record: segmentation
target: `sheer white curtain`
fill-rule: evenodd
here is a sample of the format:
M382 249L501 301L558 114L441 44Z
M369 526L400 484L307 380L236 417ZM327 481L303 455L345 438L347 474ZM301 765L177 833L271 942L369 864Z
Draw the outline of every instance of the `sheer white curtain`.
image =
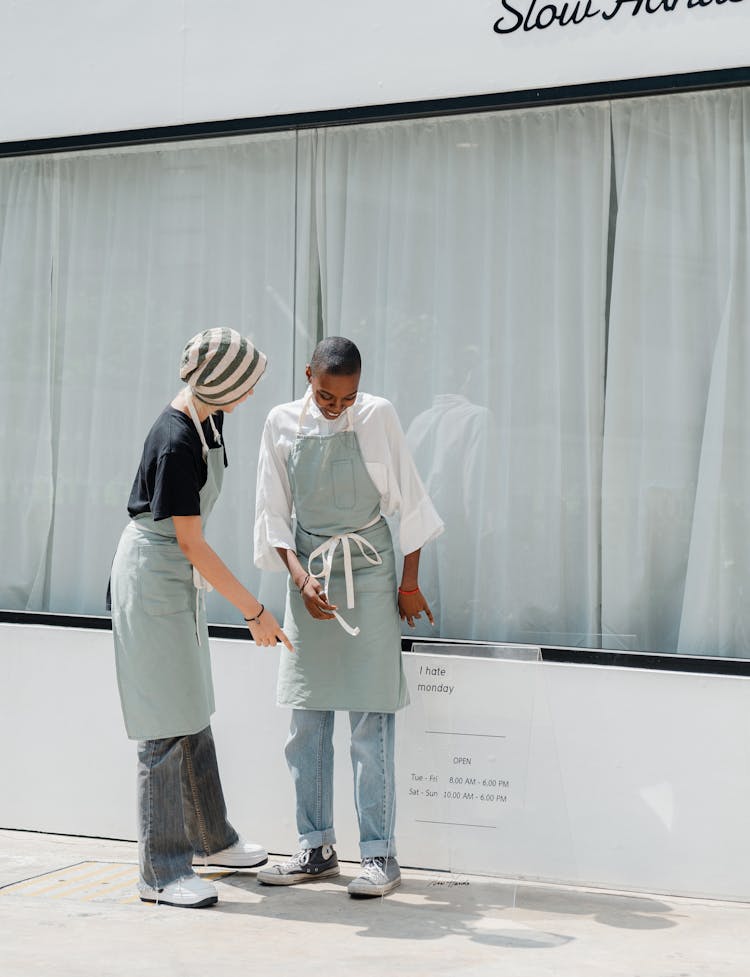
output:
M720 106L707 101L715 117L717 164L713 193L726 223L717 270L720 286L717 298L719 325L710 376L698 474L696 496L677 651L690 653L750 658L750 434L750 254L747 243L750 232L750 92L743 90L725 94Z
M36 195L37 210L28 215L26 233L13 241L12 226L4 228L2 263L6 291L14 267L24 275L15 309L0 299L4 335L19 334L18 349L31 345L29 328L36 330L37 347L16 359L24 384L35 377L33 392L14 397L3 412L12 445L23 444L23 453L40 455L49 435L42 429L39 444L18 442L12 432L49 428L48 403L52 402L52 503L35 518L35 535L50 542L41 574L47 579L44 591L32 582L31 568L10 592L15 607L79 613L104 613L104 594L115 543L127 518L126 503L144 437L155 416L180 387L179 360L183 344L193 333L213 325L229 325L251 336L269 356L269 371L254 395L226 424L230 463L224 491L206 533L228 564L252 587L260 584L252 563L252 527L257 449L264 416L272 404L290 397L294 302L296 139L294 133L232 140L58 157L39 165L11 160L5 164L15 180L7 194L20 211L26 197ZM237 622L237 615L227 603L215 598L210 618ZM50 462L40 459L35 482L48 472ZM18 576L14 561L5 560L3 574ZM44 358L47 344L53 346L51 369ZM53 244L48 246L47 222L53 225ZM32 227L45 245L36 250ZM21 555L40 550L20 544ZM21 486L28 486L29 472L21 474ZM46 369L31 368L36 357Z
M740 90L672 96L613 104L614 155L618 200L609 339L604 450L602 549L602 629L635 648L742 656L746 651L750 620L747 604L748 558L748 378L748 181L750 177L748 94Z
M178 361L184 340L207 325L229 324L251 335L269 355L270 367L254 398L226 423L231 467L207 536L237 573L280 613L283 576L255 573L251 545L257 447L266 410L302 391L304 364L321 333L350 335L365 355L363 388L394 400L424 479L448 529L424 551L421 578L442 636L639 648L658 651L745 656L750 636L750 516L749 344L750 94L738 89L618 102L330 129L68 155L0 160L0 321L8 366L0 392L2 543L0 607L102 614L107 575L144 436L155 415L179 388ZM234 611L214 595L209 600L212 621L237 621Z
M421 581L436 614L436 634L483 639L596 643L599 626L599 501L605 329L607 238L610 189L610 131L607 105L595 105L324 130L318 134L316 166L316 226L321 268L322 318L326 333L350 335L361 348L364 360L362 387L395 402L424 479L447 526L446 534L424 551Z
M57 324L53 294L54 259L57 252L56 190L50 159L37 158L17 160L0 160L0 316L4 355L4 377L0 389L0 548L0 606L17 609L40 604L44 591L54 490L53 377L55 373Z

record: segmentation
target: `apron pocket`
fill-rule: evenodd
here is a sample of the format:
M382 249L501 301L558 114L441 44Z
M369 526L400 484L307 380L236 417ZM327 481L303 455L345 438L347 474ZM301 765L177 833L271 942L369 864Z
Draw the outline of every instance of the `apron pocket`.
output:
M343 459L332 462L332 477L334 504L338 509L352 509L356 501L356 495L353 463L351 459Z
M142 608L148 614L158 616L180 613L193 609L195 599L195 590L192 580L192 571L190 565L184 557L176 543L139 544L138 575L139 591Z

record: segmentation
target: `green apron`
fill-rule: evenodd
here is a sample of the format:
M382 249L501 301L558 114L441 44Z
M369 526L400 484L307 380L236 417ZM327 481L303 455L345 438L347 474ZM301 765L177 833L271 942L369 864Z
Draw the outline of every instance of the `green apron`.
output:
M306 610L303 599L290 579L288 585L284 629L295 648L293 655L282 646L278 686L278 704L298 708L368 712L393 712L408 704L408 692L402 666L395 561L390 529L380 513L380 494L374 486L362 458L358 440L349 420L348 429L330 436L297 436L286 465L296 514L296 554L313 576L320 577L330 602L339 607L336 620L315 620ZM310 399L308 395L302 409L300 424Z
M156 521L149 513L133 518L122 533L112 567L111 583L113 632L119 693L128 737L137 740L167 738L195 733L207 727L215 709L205 608L201 591L211 588L190 565L179 548L172 518ZM208 448L193 404L189 402L192 418L200 437L208 474L200 495L200 516L204 527L221 489L224 471L224 447ZM215 439L222 443L211 419Z

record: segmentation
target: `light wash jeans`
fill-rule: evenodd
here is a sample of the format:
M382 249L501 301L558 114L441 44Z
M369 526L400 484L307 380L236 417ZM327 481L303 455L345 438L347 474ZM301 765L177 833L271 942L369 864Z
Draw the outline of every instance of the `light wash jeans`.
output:
M395 810L395 767L394 760L395 714L350 712L351 738L350 752L354 777L354 799L359 824L361 857L396 856L394 834ZM295 786L297 825L301 847L307 849L335 843L333 820L333 746L334 711L293 709L289 737L284 751Z
M192 862L194 854L209 855L232 845L238 840L237 832L227 820L227 813L219 775L213 737L210 726L197 733L180 737L139 741L138 746L138 771L137 775L139 862L141 878L149 886L160 889L181 877L193 874Z

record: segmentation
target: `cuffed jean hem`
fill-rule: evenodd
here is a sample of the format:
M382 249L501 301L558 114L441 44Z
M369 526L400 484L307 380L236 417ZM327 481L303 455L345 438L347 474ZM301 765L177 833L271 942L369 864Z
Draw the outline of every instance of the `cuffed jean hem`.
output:
M361 858L386 857L396 857L397 855L395 840L391 839L389 840L374 840L360 843L360 850Z
M299 837L299 844L302 849L312 849L320 847L324 845L332 845L336 843L335 830L332 828L309 833Z

